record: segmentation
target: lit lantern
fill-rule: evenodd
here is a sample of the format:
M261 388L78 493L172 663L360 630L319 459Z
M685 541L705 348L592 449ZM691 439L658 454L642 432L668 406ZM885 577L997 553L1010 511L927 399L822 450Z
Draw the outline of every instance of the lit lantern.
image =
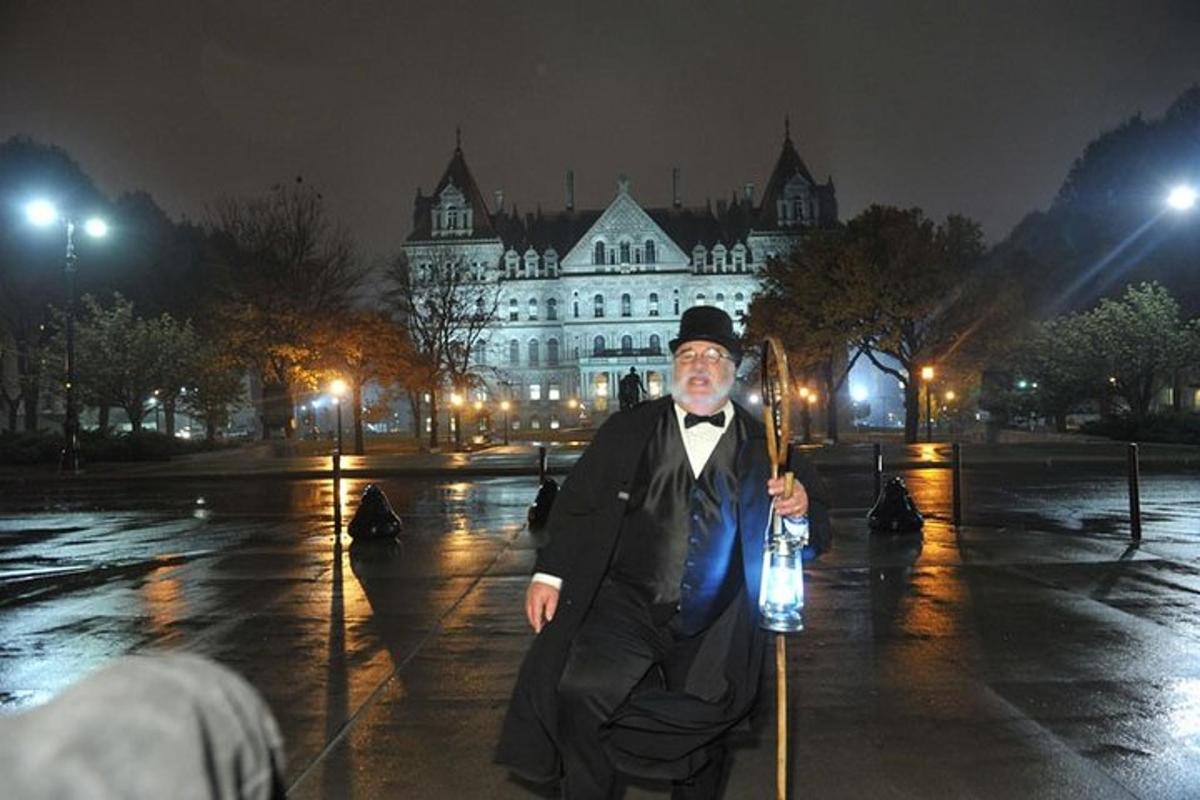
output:
M788 536L773 534L764 552L764 561L759 599L760 625L769 630L783 633L803 630L804 589L802 549L795 546Z

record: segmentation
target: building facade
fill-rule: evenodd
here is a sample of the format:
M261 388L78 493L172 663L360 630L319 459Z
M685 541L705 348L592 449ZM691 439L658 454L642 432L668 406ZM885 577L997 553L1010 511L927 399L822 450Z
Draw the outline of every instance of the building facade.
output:
M558 212L519 214L497 191L489 208L458 146L431 196L417 192L411 233L403 248L417 280L437 274L435 267L465 270L473 281L496 286L497 320L475 349L474 359L481 382L471 400L487 403L507 399L512 428L537 429L573 426L616 410L618 381L634 367L649 398L669 392L672 363L667 345L677 330L680 314L692 305L720 306L738 321L761 283L760 270L769 258L786 255L809 229L837 221L837 203L833 182L816 183L785 131L783 146L760 201L750 183L728 200L695 208L682 204L675 170L672 206L648 209L638 202L624 178L619 179L614 199L603 209L575 209L572 173L567 173L566 207Z

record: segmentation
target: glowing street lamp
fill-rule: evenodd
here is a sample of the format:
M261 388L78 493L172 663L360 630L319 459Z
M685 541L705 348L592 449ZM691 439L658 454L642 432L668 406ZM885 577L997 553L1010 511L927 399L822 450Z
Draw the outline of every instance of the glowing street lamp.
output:
M1198 195L1196 189L1191 186L1182 184L1172 188L1166 199L1167 205L1172 209L1179 212L1190 211L1196 204Z
M74 349L76 256L74 244L74 234L77 223L73 217L63 214L53 203L39 198L26 206L26 214L29 221L40 228L60 223L65 230L66 244L64 271L67 297L66 316L65 390L66 400L64 427L65 446L63 453L64 467L74 473L78 473L80 465L79 445L78 441L79 423L75 392L75 358ZM104 220L94 217L86 220L83 227L85 232L94 238L107 236L108 227Z
M933 366L923 366L921 372L922 379L925 383L926 397L926 436L927 442L932 442L932 384L935 374Z
M509 445L509 411L511 407L511 403L507 400L503 400L500 405L504 413L504 444Z

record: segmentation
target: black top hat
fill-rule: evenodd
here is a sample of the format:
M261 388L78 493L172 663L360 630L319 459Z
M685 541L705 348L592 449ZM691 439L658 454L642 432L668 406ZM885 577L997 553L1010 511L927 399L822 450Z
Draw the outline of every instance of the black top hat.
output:
M717 343L729 350L736 364L740 363L742 356L741 340L734 333L732 320L726 312L714 306L703 305L692 307L686 310L681 317L679 335L668 343L673 354L681 344L690 341L699 340Z

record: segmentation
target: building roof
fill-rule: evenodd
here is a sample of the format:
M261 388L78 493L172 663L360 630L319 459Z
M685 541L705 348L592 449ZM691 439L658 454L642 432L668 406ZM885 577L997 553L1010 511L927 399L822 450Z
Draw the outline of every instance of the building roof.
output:
M497 234L487 205L470 170L465 161L460 142L454 150L452 157L434 191L430 197L422 196L419 190L414 205L414 229L407 241L429 240L432 235L432 220L430 209L436 203L442 192L451 182L462 192L473 213L473 233L471 238L478 239L495 238Z
M778 200L782 195L785 187L796 175L800 175L812 186L817 197L821 224L828 224L836 221L836 206L832 178L823 185L816 182L797 151L790 137L790 124L785 123L785 136L780 155L768 181L753 227L757 230L776 230L781 228L778 222Z

